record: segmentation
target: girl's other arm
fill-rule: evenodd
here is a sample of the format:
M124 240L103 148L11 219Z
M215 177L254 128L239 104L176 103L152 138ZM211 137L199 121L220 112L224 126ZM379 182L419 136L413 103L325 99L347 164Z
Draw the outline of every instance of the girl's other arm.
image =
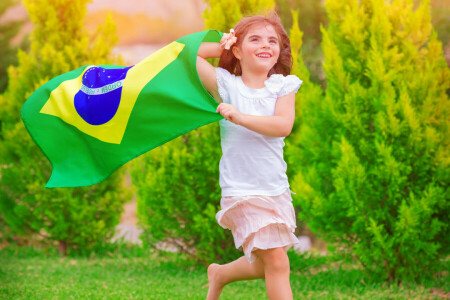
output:
M203 42L200 46L197 55L197 61L196 65L198 74L201 81L206 90L219 102L222 102L218 92L218 88L217 84L215 68L205 59L208 58L215 58L220 56L223 50L219 43L209 42Z
M248 129L267 136L276 137L287 137L291 132L295 117L295 93L293 91L287 95L278 98L276 104L274 116L258 116L243 114L238 111L235 107L226 103L220 104L217 109L225 118L238 125L244 126Z
M244 115L241 121L241 125L249 129L264 135L274 137L285 137L289 135L293 127L295 116L295 93L292 92L277 99L274 116L262 116Z

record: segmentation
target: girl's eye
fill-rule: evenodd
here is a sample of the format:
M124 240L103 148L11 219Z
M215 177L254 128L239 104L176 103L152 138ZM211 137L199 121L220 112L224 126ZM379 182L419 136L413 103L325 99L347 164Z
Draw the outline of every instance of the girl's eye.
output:
M274 40L269 41L274 44L276 44L276 41Z
M258 38L254 38L250 41L256 41L257 39Z

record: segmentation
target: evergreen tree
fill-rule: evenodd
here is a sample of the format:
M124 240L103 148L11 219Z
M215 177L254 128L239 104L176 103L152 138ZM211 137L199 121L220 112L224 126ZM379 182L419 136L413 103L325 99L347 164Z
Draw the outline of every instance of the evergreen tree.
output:
M195 130L175 139L144 155L133 164L132 178L138 194L137 203L138 216L140 223L144 230L141 236L145 245L156 247L157 243L164 240L177 244L179 250L188 254L194 259L206 265L212 261L226 262L237 258L243 254L236 250L231 232L220 227L217 222L215 215L220 209L221 192L219 184L219 163L221 155L219 124L215 122ZM275 6L273 1L218 1L209 1L209 6L205 11L204 16L206 29L216 29L226 33L246 14L258 13L265 9L271 9Z
M329 20L327 29L322 28L323 49L325 56L324 68L327 82L325 98L311 96L303 89L302 122L294 140L299 148L291 153L290 163L300 167L293 181L295 203L301 207L299 217L307 222L311 229L329 242L337 242L331 249L355 256L370 276L381 276L388 280L408 280L432 274L438 267L439 258L449 253L449 222L450 208L448 198L449 174L449 135L448 126L449 100L445 90L449 88L449 71L442 53L442 47L430 22L429 1L425 0L414 11L412 0L385 1L381 0L327 0L325 4Z
M31 47L30 52L18 51L18 66L9 69L9 84L5 94L0 97L0 218L16 233L27 236L32 233L42 235L47 240L59 240L60 252L66 254L68 246L78 249L88 249L111 236L120 216L123 204L128 199L121 186L121 171L117 172L104 182L91 187L43 189L51 171L50 163L32 140L25 128L20 116L20 109L27 97L45 82L56 76L87 64L110 64L117 61L110 52L116 41L115 26L109 17L93 36L89 37L83 27L83 21L87 11L86 6L88 0L25 0L24 2L34 27L31 37Z

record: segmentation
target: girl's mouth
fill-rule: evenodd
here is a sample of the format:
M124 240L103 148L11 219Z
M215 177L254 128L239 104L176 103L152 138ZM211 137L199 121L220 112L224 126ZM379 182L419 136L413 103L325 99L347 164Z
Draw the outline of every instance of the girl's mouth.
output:
M271 54L267 53L262 53L255 55L260 58L267 59L271 58L272 56Z

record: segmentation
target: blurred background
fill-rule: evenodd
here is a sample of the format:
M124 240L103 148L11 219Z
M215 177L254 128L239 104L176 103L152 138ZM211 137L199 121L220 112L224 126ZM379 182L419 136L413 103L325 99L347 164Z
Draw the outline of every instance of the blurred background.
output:
M184 1L170 0L130 0L126 1L118 0L93 0L88 6L88 16L85 21L86 28L93 31L104 21L108 13L112 14L114 21L117 25L117 35L119 39L114 51L122 55L127 64L135 64L157 49L174 40L190 33L205 30L202 14L208 4L201 0L188 0ZM314 49L319 50L320 36L319 24L327 25L326 15L323 6L323 0L312 1L300 0L276 0L286 29L292 27L291 9L299 9L300 13L299 22L300 29L304 32L304 60L307 66L313 66L323 56L318 52L314 54ZM18 28L13 36L8 36L11 45L16 47L25 42L27 34L32 30L33 26L28 17L25 7L18 1L5 0L0 4L0 8L3 13L0 17L0 25ZM446 60L450 62L450 6L448 0L431 0L431 21L438 34L438 38L442 41ZM310 69L316 79L320 77L315 73L319 72L319 65L315 65L315 68Z
M88 4L88 16L85 21L85 27L89 30L93 31L104 22L107 14L111 14L117 26L117 35L119 39L114 51L122 55L127 64L135 64L155 50L172 41L185 35L203 30L203 23L201 15L207 4L200 0L180 1L173 0L165 1L156 1L134 0L130 1L112 0L95 0ZM12 1L0 18L0 25L15 22L20 22L20 28L10 41L13 46L19 46L33 27L25 8L19 1ZM6 2L0 5L5 6Z

